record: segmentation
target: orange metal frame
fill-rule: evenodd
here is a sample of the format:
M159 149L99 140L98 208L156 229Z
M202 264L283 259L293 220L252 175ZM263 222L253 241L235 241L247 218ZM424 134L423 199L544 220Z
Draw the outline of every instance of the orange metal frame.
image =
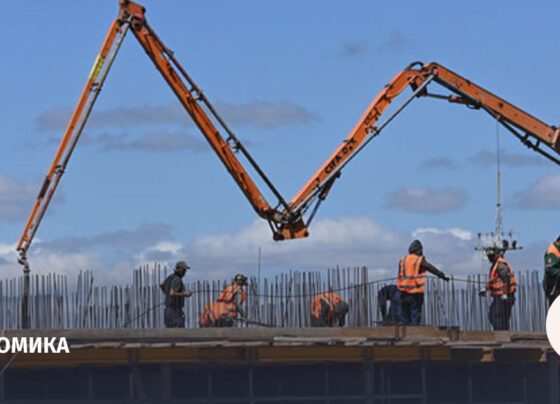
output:
M240 142L217 113L201 91L147 23L143 6L127 0L120 0L119 16L112 24L106 37L61 141L17 246L22 264L27 267L26 254L79 138L102 85L129 27L187 112L194 121L253 207L257 214L268 221L276 240L307 237L308 228L317 208L327 195L344 166L414 99L419 97L430 96L484 110L501 123L525 144L558 164L560 161L556 155L560 153L560 132L558 128L546 124L511 104L436 63L423 64L416 62L397 74L375 98L347 137L289 203L285 201ZM236 156L238 152L242 153L279 201L275 208L269 204ZM387 119L378 125L379 118L387 108L408 86L414 90L412 96ZM437 95L428 92L428 86L432 81L452 91L453 95ZM305 223L304 216L314 202L315 208ZM217 127L227 132L228 137L224 138Z

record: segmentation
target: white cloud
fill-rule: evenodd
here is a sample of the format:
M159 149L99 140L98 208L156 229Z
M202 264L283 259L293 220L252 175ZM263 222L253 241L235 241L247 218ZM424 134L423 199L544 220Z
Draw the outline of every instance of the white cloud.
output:
M473 233L467 230L458 228L439 229L435 228L419 228L412 232L413 237L421 240L424 246L424 252L430 262L449 274L460 275L484 272L486 268L485 258L480 252L474 251L475 242Z
M0 173L0 220L19 220L25 217L29 211L32 203L38 191L38 187L37 184L15 181Z
M467 199L466 193L459 189L452 187L447 187L436 189L417 187L411 187L407 188L401 188L387 194L385 200L385 207L415 213L430 213L432 214L445 213L458 210L464 207Z
M315 269L339 266L360 266L365 265L381 272L387 271L386 260L379 260L379 256L398 251L401 244L401 236L396 232L383 228L372 221L364 218L343 218L338 220L326 219L318 221L310 231L310 237L302 240L288 240L281 242L274 242L266 223L259 221L235 233L201 236L186 246L185 251L190 254L193 264L197 264L206 269L221 267L234 269L252 270L256 267L258 247L262 248L263 263L270 267L280 269Z
M439 170L444 171L449 170L453 170L457 168L457 163L453 160L449 158L445 157L432 157L434 158L429 158L420 162L419 168L425 170Z
M138 253L134 255L133 259L138 265L142 265L148 262L160 262L171 261L180 256L183 245L176 241L160 241L154 245L149 247Z
M458 239L465 241L471 241L474 237L473 233L467 230L462 229L458 228L442 229L430 228L419 228L412 232L412 236L416 238L420 238L424 235L428 234L437 235L450 235Z
M90 236L79 236L61 238L49 241L35 240L28 253L28 259L33 273L46 273L51 272L75 275L84 270L93 270L97 284L122 283L130 283L132 279L132 271L141 265L156 261L165 261L157 257L148 257L147 253L158 251L172 251L181 248L180 244L167 243L163 241L171 237L172 227L161 224L143 224L132 230L117 230ZM0 277L20 276L22 268L17 261L18 256L15 243L0 243ZM142 250L147 252L142 256Z
M371 269L373 277L389 277L394 276L400 257L407 253L408 245L415 237L423 241L428 259L444 271L456 274L476 273L487 270L480 254L474 251L474 237L472 232L458 228L443 229L431 228L422 228L415 230L409 234L403 233L381 226L369 218L356 218L324 219L316 222L310 229L310 237L306 239L275 242L271 240L270 231L264 222L256 222L245 228L233 233L207 235L196 238L184 248L184 254L197 272L209 276L234 273L240 271L255 273L259 245L262 249L263 268L280 270L299 269L325 269L330 267L365 266Z
M556 209L560 208L560 174L553 174L544 177L534 182L526 189L517 193L514 197L514 203L516 207L527 209Z
M211 150L201 136L193 136L191 133L183 132L155 131L153 132L147 132L138 137L134 137L123 134L116 134L104 132L95 137L91 140L90 145L97 145L101 150L108 151L142 151L154 153L154 152L165 153L186 150L197 152L206 152Z
M42 248L46 243L38 242L30 252L30 260L33 272L52 272L76 275L81 270L92 269L97 283L130 283L132 279L132 270L140 266L156 262L172 267L177 260L186 259L194 270L188 277L192 279L226 279L239 272L256 275L258 251L261 247L263 275L268 276L291 270L322 270L335 267L357 267L365 266L369 268L372 279L395 277L400 258L407 253L409 243L416 238L422 241L427 259L446 273L458 276L476 273L486 273L489 264L480 252L474 251L475 235L468 230L460 228L419 228L409 232L401 232L380 225L370 219L362 217L348 217L344 218L318 220L310 230L310 237L305 239L274 242L266 222L256 221L245 227L233 232L201 235L186 243L174 239L165 231L161 232L159 238L145 238L135 233L133 239L141 241L136 245L127 242L114 248L117 253L107 255L106 246L92 241L90 248L85 248L79 239L79 248L69 249L58 248L54 249ZM539 269L546 244L541 243L511 254L509 258L515 270ZM0 277L21 275L21 268L17 263L15 244L0 243ZM110 234L129 234L117 231ZM94 236L89 239L95 241L100 237Z
M535 154L523 153L515 153L507 151L500 151L500 161L503 166L512 167L523 167L538 166L546 164L546 159L543 157ZM471 162L478 165L487 166L495 166L497 161L497 156L495 152L485 150L477 153L468 159Z
M33 275L37 273L41 274L53 272L54 273L75 275L81 270L94 270L99 273L104 268L100 256L93 251L80 253L67 253L51 251L43 251L37 250L31 250L28 257ZM7 278L19 276L22 274L22 267L18 262L18 254L16 250L16 244L0 243L0 278ZM41 245L40 241L36 239L36 245Z
M46 242L35 242L34 249L48 252L52 251L59 252L80 252L89 251L93 248L110 248L118 250L125 253L132 253L165 239L169 238L173 231L172 226L159 223L142 223L134 229L117 230L106 232L90 236L71 236L60 238Z
M0 275L3 277L7 277L20 274L15 271L16 268L21 268L17 262L18 256L16 250L16 243L11 244L7 243L0 243Z
M291 101L272 101L254 100L245 103L217 102L215 105L218 112L231 124L239 126L250 126L260 128L271 128L288 125L314 122L319 118L313 113L305 108ZM164 105L143 105L127 107L123 106L94 112L90 120L90 128L94 129L105 128L121 128L130 127L134 128L147 126L176 125L181 126L192 125L192 121L182 106L177 102ZM54 131L62 131L66 126L71 113L71 108L54 107L43 112L34 120L38 130L47 132Z
M291 101L269 101L257 100L244 103L216 102L216 110L224 117L226 121L237 126L247 126L259 128L274 128L289 125L311 123L318 120L318 116L305 108Z

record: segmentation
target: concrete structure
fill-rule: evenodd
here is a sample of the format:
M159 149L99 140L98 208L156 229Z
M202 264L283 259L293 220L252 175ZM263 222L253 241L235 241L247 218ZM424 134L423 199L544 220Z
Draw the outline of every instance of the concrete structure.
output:
M0 403L129 403L133 402L166 403L332 403L559 403L559 359L552 351L543 333L467 332L429 327L378 327L373 328L315 329L235 328L231 329L129 330L49 330L5 331L4 337L37 336L66 337L70 345L70 354L19 354L14 358L8 354L0 356L0 370L12 359L0 378Z

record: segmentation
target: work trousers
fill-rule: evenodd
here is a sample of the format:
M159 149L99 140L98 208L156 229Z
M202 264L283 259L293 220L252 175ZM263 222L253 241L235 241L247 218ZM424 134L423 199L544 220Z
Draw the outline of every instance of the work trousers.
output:
M343 327L345 323L346 316L349 310L349 305L345 302L341 302L337 303L334 307L334 313L331 313L331 309L329 305L325 302L321 300L321 311L318 319L311 315L311 327L332 327L336 326Z
M545 272L543 282L543 286L548 303L550 307L554 301L560 294L560 280L557 276L549 274Z
M507 300L502 300L500 296L493 296L493 299L489 309L489 320L494 330L498 331L501 330L509 330L510 316L511 318L512 308L515 302L515 298L512 294Z
M424 301L424 294L422 293L412 294L401 291L400 294L400 310L401 314L400 323L408 325L419 325L421 321L421 314Z
M207 327L233 327L234 325L234 317L231 315L227 314L223 314L218 318L216 319L214 323L213 323L209 321L206 326Z
M166 307L164 311L164 323L167 328L185 328L185 314L181 308Z
M396 285L387 285L378 292L378 304L382 318L381 323L383 325L391 325L400 323L402 315L401 310L400 291ZM387 303L389 303L389 307L387 310Z
M349 306L348 303L344 302L340 302L335 305L335 322L338 322L338 326L340 327L344 327L345 323L346 316L349 310Z

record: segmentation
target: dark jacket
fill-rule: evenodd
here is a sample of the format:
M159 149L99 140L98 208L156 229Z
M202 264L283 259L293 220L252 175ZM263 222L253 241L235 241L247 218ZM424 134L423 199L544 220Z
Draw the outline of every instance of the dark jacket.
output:
M422 261L421 268L426 271L431 273L436 276L440 278L444 278L447 276L433 265L425 259ZM409 249L409 254L411 254L419 256L423 256L423 246L417 239L410 244Z
M170 296L171 290L180 293L185 291L185 286L182 280L182 278L175 273L172 273L166 278L162 284L162 289L165 295L165 308L180 309L184 308L184 304L185 296Z

